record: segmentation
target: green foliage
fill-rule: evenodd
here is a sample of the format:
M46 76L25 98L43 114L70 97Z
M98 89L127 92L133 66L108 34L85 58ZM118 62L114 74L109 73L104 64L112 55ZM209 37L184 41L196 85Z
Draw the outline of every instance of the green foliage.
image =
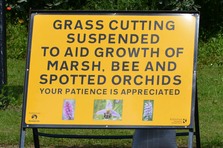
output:
M216 35L219 31L223 25L223 0L195 0L196 4L200 5L201 8L199 9L200 13L200 23L201 29L204 33L206 35L202 35L202 40L207 40L212 37Z
M6 36L7 40L6 41L7 53L7 57L9 58L20 59L24 59L26 56L27 43L27 39L28 35L26 26L22 24L17 23L17 24L8 23L7 25Z
M17 92L14 91L9 89L9 86L5 85L1 88L0 89L0 110L5 109L11 104L15 105L15 100L16 100L14 96L12 95ZM18 105L17 103L16 105Z
M4 85L1 89L0 87L0 109L4 109L8 107L7 106L9 105L9 100L7 96L8 92L7 94L7 90L5 86Z
M199 64L206 65L215 65L213 64L222 65L223 63L223 31L221 34L221 32L219 33L213 37L212 37L206 42L200 40L199 47L198 60Z
M190 10L194 10L198 11L198 8L200 8L200 6L195 4L194 0L172 0L169 4L170 7L171 5L172 9L172 10L177 11L181 11L185 10L189 11Z
M6 6L8 11L7 13L9 21L14 22L22 22L26 24L27 26L29 18L29 14L30 10L74 10L79 9L84 5L85 5L86 0L74 0L76 1L70 0L38 0L38 3L37 1L29 0L6 0Z
M87 2L85 6L84 5L84 9L89 10L148 10L149 8L148 3L147 5L147 0L116 0L106 0L108 1L102 0L93 1L91 0L87 0Z
M38 0L38 2L31 0L6 0L6 6L8 9L10 21L15 22L24 21L27 25L29 16L29 11L30 9L53 10L165 10L198 10L196 9L200 6L196 5L194 0L140 0L96 0L98 1L90 0L74 0L76 1L70 0Z

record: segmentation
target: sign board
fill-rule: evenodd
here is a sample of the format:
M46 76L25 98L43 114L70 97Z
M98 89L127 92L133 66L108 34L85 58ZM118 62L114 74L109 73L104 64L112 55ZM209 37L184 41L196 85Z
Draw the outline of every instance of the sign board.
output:
M184 127L190 127L192 124L193 101L194 95L193 86L195 83L198 22L199 16L197 13L164 13L132 12L37 12L31 14L26 79L24 102L24 109L23 125L29 127L102 127Z

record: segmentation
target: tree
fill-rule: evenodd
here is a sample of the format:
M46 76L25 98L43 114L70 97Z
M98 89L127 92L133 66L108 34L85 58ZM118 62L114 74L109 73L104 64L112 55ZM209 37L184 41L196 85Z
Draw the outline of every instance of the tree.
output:
M223 0L96 0L98 1L92 0L40 0L36 1L30 0L6 0L6 7L9 8L10 13L7 14L8 18L14 22L16 20L20 22L24 22L28 24L29 13L30 9L53 10L162 10L181 11L185 10L188 11L193 10L200 11L201 16L201 20L200 27L202 31L208 32L205 38L220 30L222 29L221 27L223 24Z

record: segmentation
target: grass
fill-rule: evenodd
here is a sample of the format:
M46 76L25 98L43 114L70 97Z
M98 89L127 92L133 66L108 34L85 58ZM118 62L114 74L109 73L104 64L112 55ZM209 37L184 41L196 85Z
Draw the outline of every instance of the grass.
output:
M0 110L0 126L1 124L0 133L0 146L17 145L19 140L20 127L21 115L21 110L19 109L9 109L5 110Z
M223 147L223 117L222 119L223 111L223 66L221 65L209 65L211 66L206 66L199 69L198 72L198 86L199 108L200 120L201 138L203 147Z

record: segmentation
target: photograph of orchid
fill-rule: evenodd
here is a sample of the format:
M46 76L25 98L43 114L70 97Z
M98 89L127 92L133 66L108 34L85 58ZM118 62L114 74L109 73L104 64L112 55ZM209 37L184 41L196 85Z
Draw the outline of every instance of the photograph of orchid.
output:
M63 103L63 108L62 119L65 120L74 120L74 116L75 104L75 100L71 100L65 99Z
M154 104L154 101L152 100L145 100L144 103L143 111L143 115L142 120L145 121L152 121L153 119Z
M94 114L93 119L98 120L121 120L122 118L122 113L123 101L121 100L114 100L116 99L108 100L100 100L98 99L94 101Z

